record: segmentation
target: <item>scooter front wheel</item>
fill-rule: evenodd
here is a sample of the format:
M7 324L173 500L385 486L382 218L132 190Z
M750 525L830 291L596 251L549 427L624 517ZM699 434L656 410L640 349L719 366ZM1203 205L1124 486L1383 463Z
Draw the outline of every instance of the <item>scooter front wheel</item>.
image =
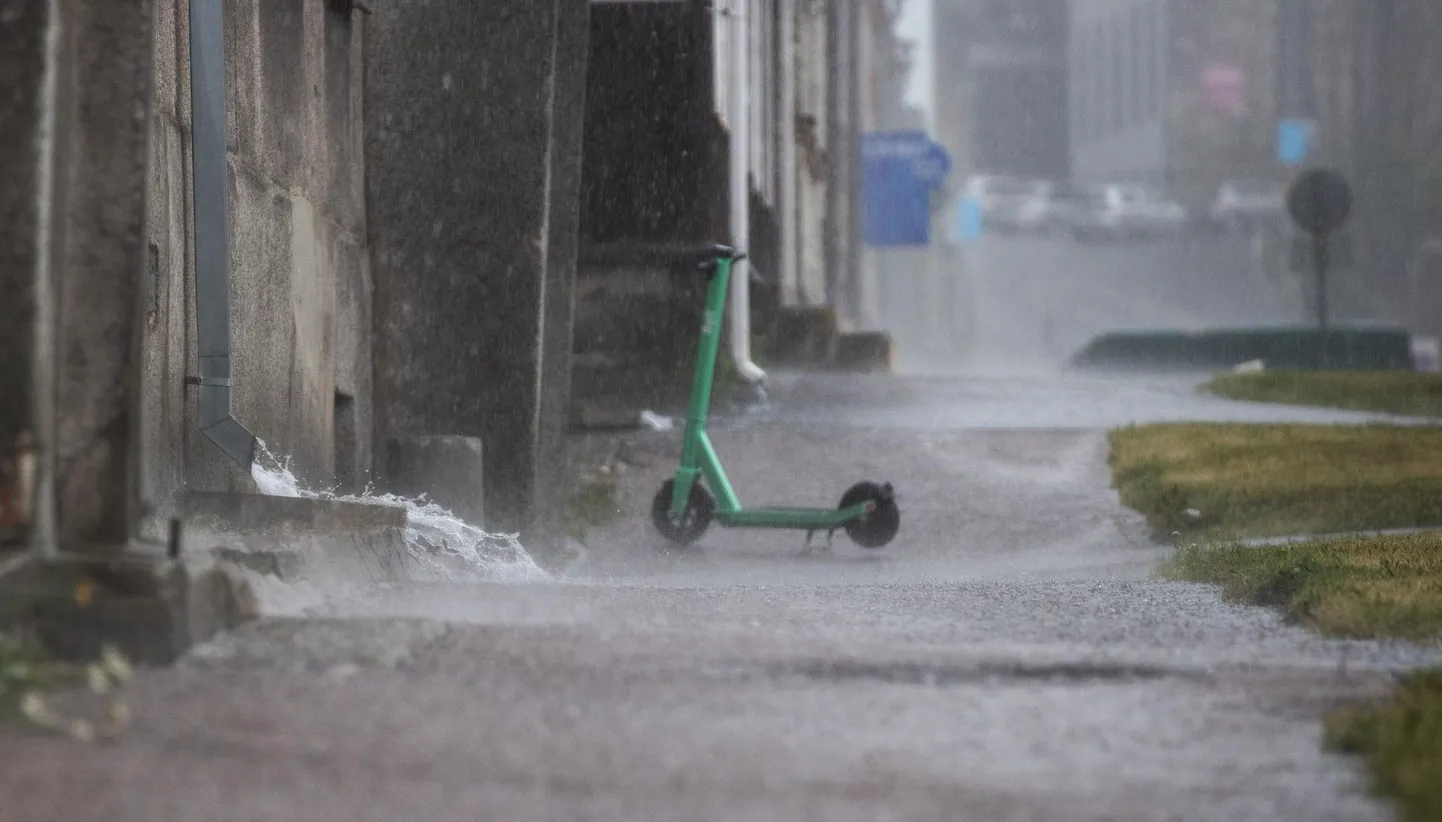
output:
M889 544L899 531L900 512L890 483L860 482L848 489L841 499L838 508L843 509L870 501L875 502L875 508L870 514L847 523L844 528L849 538L860 547L871 549L881 548Z
M673 478L663 484L654 499L651 513L653 525L662 536L674 545L688 546L696 542L708 529L715 510L715 501L711 494L698 482L693 483L685 510L679 521L673 519L670 513L674 483Z

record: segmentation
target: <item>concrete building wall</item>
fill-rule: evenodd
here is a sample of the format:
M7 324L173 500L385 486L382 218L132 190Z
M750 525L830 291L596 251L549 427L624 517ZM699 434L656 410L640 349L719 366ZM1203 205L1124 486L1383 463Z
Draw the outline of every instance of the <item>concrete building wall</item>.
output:
M826 266L829 298L842 326L853 325L858 311L858 280L862 275L863 264L860 231L860 133L864 127L861 98L865 64L862 52L863 35L861 29L862 3L827 3L829 33L827 59L833 67L829 89L827 128L832 187L826 201L825 234L827 238Z
M706 242L726 227L725 135L712 108L711 15L698 3L599 3L591 9L589 36L592 60L587 74L582 225L584 245L623 243Z
M889 70L893 68L894 50L897 46L892 28L889 4L884 0L866 0L858 3L853 22L857 44L855 131L858 144L865 133L897 127L898 101L894 97L900 82ZM891 252L861 246L853 277L845 293L844 309L841 314L842 326L845 331L876 331L886 329L886 320L883 302L884 281L894 268L887 265ZM861 208L859 202L848 218L859 221Z
M0 369L0 438L9 478L2 487L11 499L24 488L31 490L26 543L38 550L114 550L128 540L135 488L132 469L137 301L144 244L146 141L145 119L149 106L152 18L149 0L78 0L60 5L10 0L0 4L0 65L7 83L0 137L0 213L4 213L5 249L0 254L0 283L5 287L4 364ZM20 477L11 447L21 433L30 441L34 458L27 476Z
M355 486L372 467L373 442L416 435L457 434L483 437L496 527L522 531L544 553L548 523L559 525L577 236L587 10L584 0L430 3L368 2L373 17L349 2L230 0L224 4L234 402L236 416L315 487ZM152 539L189 491L253 491L253 485L199 434L187 378L196 372L188 0L74 0L61 4L7 0L0 7L3 66L21 87L5 98L0 138L0 201L9 243L0 257L0 281L7 287L6 357L25 366L3 370L0 434L10 494L14 442L26 432L39 444L33 543L49 547L124 546L138 517ZM374 245L379 271L371 271L371 212L381 227Z
M581 256L576 290L573 391L578 403L605 402L615 397L648 402L670 390L691 356L700 308L699 283L678 251L729 238L727 135L715 112L713 14L703 3L594 3L590 15L582 175Z
M360 93L364 21L361 12L328 2L282 3L236 0L225 4L234 414L278 455L291 458L296 475L316 487L354 486L371 468L371 287L365 223ZM157 15L155 104L151 119L148 245L143 311L142 450L145 495L159 514L173 509L180 490L242 490L250 483L196 428L194 392L184 384L195 363L193 236L190 196L189 14L187 0L155 0Z
M837 66L829 56L828 39L833 34L829 16L820 5L799 2L797 6L797 111L792 114L796 119L798 261L796 282L788 284L785 299L789 305L814 306L828 305L826 205L832 190L834 155L826 125L830 114L830 89Z
M520 533L532 552L548 553L563 536L559 512L565 496L563 440L570 390L572 313L581 180L581 120L588 49L588 3L584 0L432 0L424 3L373 0L366 28L365 141L368 228L373 254L377 441L424 435L478 436L484 441L486 526Z
M847 163L832 151L844 131L835 126L838 61L850 59L850 49L833 42L836 16L853 13L845 5L747 0L746 49L750 74L749 127L744 134L731 134L737 110L730 83L738 0L721 3L602 3L593 5L586 119L582 261L577 292L574 387L578 403L671 402L687 385L702 305L702 283L693 276L688 248L731 238L730 140L745 139L749 147L750 268L764 281L752 285L752 327L755 338L767 335L782 303L824 305L833 294L832 281L849 254L829 244L851 212L838 209L834 195L845 192ZM782 284L781 187L782 125L786 117L795 119L798 162L798 278ZM781 112L781 15L789 6L797 16L798 103L795 111Z
M778 108L780 87L778 5L776 0L764 0L753 5L750 38L750 75L753 81L753 111L749 149L752 162L752 181L759 207L765 211L772 211L777 203L780 168L779 147Z
M143 250L147 137L143 128L151 81L152 10L148 0L95 0L67 4L60 48L69 65L59 75L55 186L61 199L51 218L63 222L63 241L51 249L55 345L55 422L53 450L58 541L65 546L95 541L120 545L129 535L134 489L131 466L135 417L133 398L137 306Z
M27 518L22 482L22 462L18 440L34 437L36 337L43 255L38 227L42 221L43 198L38 190L44 159L43 145L44 87L47 65L44 36L50 24L48 4L37 0L3 0L0 4L0 74L7 78L8 93L0 97L0 290L5 296L0 306L0 382L0 542L11 528L17 541L24 540L19 529Z

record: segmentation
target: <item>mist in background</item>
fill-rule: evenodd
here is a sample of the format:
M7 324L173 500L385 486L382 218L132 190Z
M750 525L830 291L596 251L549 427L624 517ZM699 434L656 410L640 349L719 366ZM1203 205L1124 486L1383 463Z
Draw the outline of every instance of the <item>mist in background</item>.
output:
M906 102L922 111L929 130L935 131L935 75L933 54L932 17L932 0L906 0L896 30L899 37L912 43L914 64L909 80Z

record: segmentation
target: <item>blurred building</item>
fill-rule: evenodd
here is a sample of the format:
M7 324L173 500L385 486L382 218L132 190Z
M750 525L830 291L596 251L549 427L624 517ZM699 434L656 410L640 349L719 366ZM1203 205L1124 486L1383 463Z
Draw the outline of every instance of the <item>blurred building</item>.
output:
M1442 93L1434 79L1442 69L1442 3L1418 0L1070 0L1071 161L1077 177L1090 180L1134 179L1164 184L1192 206L1203 206L1221 182L1230 179L1274 180L1284 185L1293 174L1277 158L1277 128L1284 118L1313 120L1317 136L1309 164L1337 167L1352 180L1356 197L1351 233L1356 264L1333 273L1331 294L1337 313L1402 321L1418 333L1442 334L1442 124ZM1272 258L1279 267L1287 265L1284 247Z
M1063 179L1070 174L1067 62L1068 12L1066 0L935 0L933 13L935 68L936 126L939 140L952 153L959 176L970 174L1005 174L1036 178Z
M1204 201L1227 179L1276 178L1274 139L1277 118L1275 101L1276 7L1274 0L1070 0L1068 49L1071 166L1077 179L1091 181L1135 181L1163 185L1194 206Z

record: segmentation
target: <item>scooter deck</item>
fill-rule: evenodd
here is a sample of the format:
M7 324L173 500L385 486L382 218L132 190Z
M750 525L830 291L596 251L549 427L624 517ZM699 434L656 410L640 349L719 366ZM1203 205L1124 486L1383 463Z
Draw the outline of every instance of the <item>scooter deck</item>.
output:
M723 526L742 528L776 528L802 530L819 530L838 529L867 515L875 508L875 503L868 501L842 509L829 509L782 507L750 508L727 513L717 513L717 519Z

